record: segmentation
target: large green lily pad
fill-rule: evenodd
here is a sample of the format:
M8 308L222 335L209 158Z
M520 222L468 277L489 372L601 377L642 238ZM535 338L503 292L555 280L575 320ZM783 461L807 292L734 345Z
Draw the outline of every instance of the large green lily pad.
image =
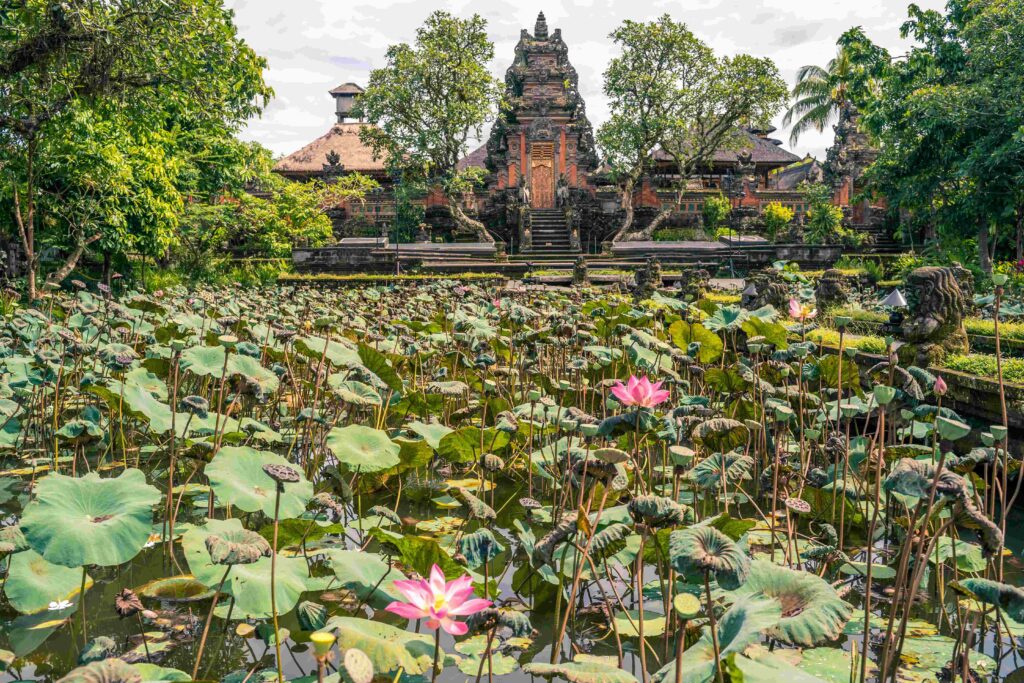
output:
M30 546L50 562L68 567L80 567L84 565L112 566L122 564L133 558L149 540L152 522L152 507L162 499L157 489L147 484L144 473L137 469L127 469L117 477L104 479L94 472L78 478L53 473L37 481L35 500L27 506L20 528Z
M301 475L298 482L285 484L280 499L279 518L293 518L302 514L313 494L313 486L301 473L301 469L281 456L268 451L261 451L245 446L224 446L204 469L220 503L237 507L245 512L262 512L272 519L274 515L277 483L262 470L264 465L271 464L289 467Z

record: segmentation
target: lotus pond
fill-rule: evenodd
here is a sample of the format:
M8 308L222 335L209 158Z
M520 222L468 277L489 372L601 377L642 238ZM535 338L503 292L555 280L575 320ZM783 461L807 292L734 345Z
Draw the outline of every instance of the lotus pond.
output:
M29 308L5 298L0 343L0 564L3 572L0 659L4 680L147 681L152 680L457 681L551 679L575 683L1002 680L1021 675L1024 601L1014 508L1021 482L1005 425L976 425L941 404L945 382L922 369L889 362L861 370L854 349L824 350L808 340L814 314L795 300L788 311L685 302L659 294L643 302L596 289L506 290L444 281L394 288L86 292L57 292Z

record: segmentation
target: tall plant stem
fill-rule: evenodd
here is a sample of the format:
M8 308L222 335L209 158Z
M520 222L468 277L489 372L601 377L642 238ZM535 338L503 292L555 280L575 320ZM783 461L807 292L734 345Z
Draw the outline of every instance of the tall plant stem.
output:
M271 607L274 630L278 683L283 683L283 678L281 654L280 632L278 626L278 617L276 607L276 562L278 542L279 518L279 507L283 484L278 481L276 489L274 516L273 541L272 547L271 562L270 590L271 594Z
M720 654L720 648L718 640L716 618L715 618L710 586L709 572L705 570L704 577L704 582L706 602L706 607L711 632L715 667L715 676L717 683L723 683L723 677L721 669Z
M231 565L228 565L222 577L212 598L211 603L195 659L192 675L193 680L197 679L199 669L206 642L220 593L231 569Z
M440 628L435 630L434 646L431 683L435 683L439 672L438 661L439 663L440 641Z

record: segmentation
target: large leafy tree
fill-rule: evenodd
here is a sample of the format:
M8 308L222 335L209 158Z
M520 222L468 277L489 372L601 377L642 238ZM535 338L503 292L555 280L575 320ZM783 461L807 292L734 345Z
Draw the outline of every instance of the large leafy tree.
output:
M678 87L685 82L705 79L705 73L714 63L713 53L681 22L675 22L667 13L655 21L645 22L625 21L609 35L621 49L621 54L613 58L604 74L604 92L609 98L611 117L598 130L597 138L607 162L621 184L621 204L626 214L619 232L628 232L633 225L634 211L632 198L637 182L650 165L653 152L669 130L672 119L681 103L678 98L686 93Z
M501 97L501 84L489 73L488 64L494 56L494 48L486 33L486 21L478 15L463 20L441 10L431 14L418 30L413 44L401 43L388 48L385 66L371 72L367 89L359 98L360 111L375 126L367 126L361 132L362 139L392 167L411 177L417 177L440 185L444 191L452 214L458 224L476 232L481 241L493 241L482 224L466 214L461 205L462 196L479 180L479 169L458 170L457 164L467 151L467 142L471 137L480 138L484 124L494 113Z
M1024 51L1024 0L949 0L945 13L912 7L901 32L917 41L903 60L894 61L887 71L881 95L864 119L881 143L881 156L867 171L867 179L912 221L922 225L944 245L976 243L978 262L982 269L989 272L1000 238L1008 240L1016 230L1018 242L1024 222L1024 132L1024 72L1020 67L1020 56Z
M214 184L228 182L230 157L220 155L244 120L259 112L270 93L261 76L264 63L237 35L231 16L219 0L68 0L59 4L42 0L17 0L6 5L0 37L0 199L28 258L28 296L36 297L40 253L45 246L58 247L68 258L48 279L55 282L69 273L87 246L98 243L108 250L128 249L155 254L169 242L175 214L186 196L194 198L214 193Z
M878 76L890 59L887 51L873 44L866 36L861 27L854 27L843 34L837 44L837 54L825 67L806 65L798 69L796 82L791 92L792 103L783 119L783 126L793 125L790 135L790 142L795 145L801 135L810 130L823 131L838 120L842 112L850 105L861 106L871 97L878 94Z
M675 83L666 127L659 145L675 166L677 179L674 200L667 203L651 222L641 230L620 229L615 239L646 239L679 208L687 188L687 179L700 169L709 166L716 151L722 149L742 149L745 143L741 127L769 121L785 103L788 89L771 59L741 55L717 58L701 41L695 41L685 57L695 64L686 70L690 77Z

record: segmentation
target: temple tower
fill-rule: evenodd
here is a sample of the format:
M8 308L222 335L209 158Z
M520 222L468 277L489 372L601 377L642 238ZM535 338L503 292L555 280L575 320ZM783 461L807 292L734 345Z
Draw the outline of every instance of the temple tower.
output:
M492 173L494 190L517 189L521 197L534 209L550 209L556 207L556 194L560 185L569 188L587 188L587 175L598 167L592 128L586 115L584 102L579 93L577 72L569 62L567 46L562 39L560 29L549 32L543 11L538 16L532 36L525 28L515 49L515 58L505 75L506 95L510 107L500 114L492 128L487 145L486 167Z

